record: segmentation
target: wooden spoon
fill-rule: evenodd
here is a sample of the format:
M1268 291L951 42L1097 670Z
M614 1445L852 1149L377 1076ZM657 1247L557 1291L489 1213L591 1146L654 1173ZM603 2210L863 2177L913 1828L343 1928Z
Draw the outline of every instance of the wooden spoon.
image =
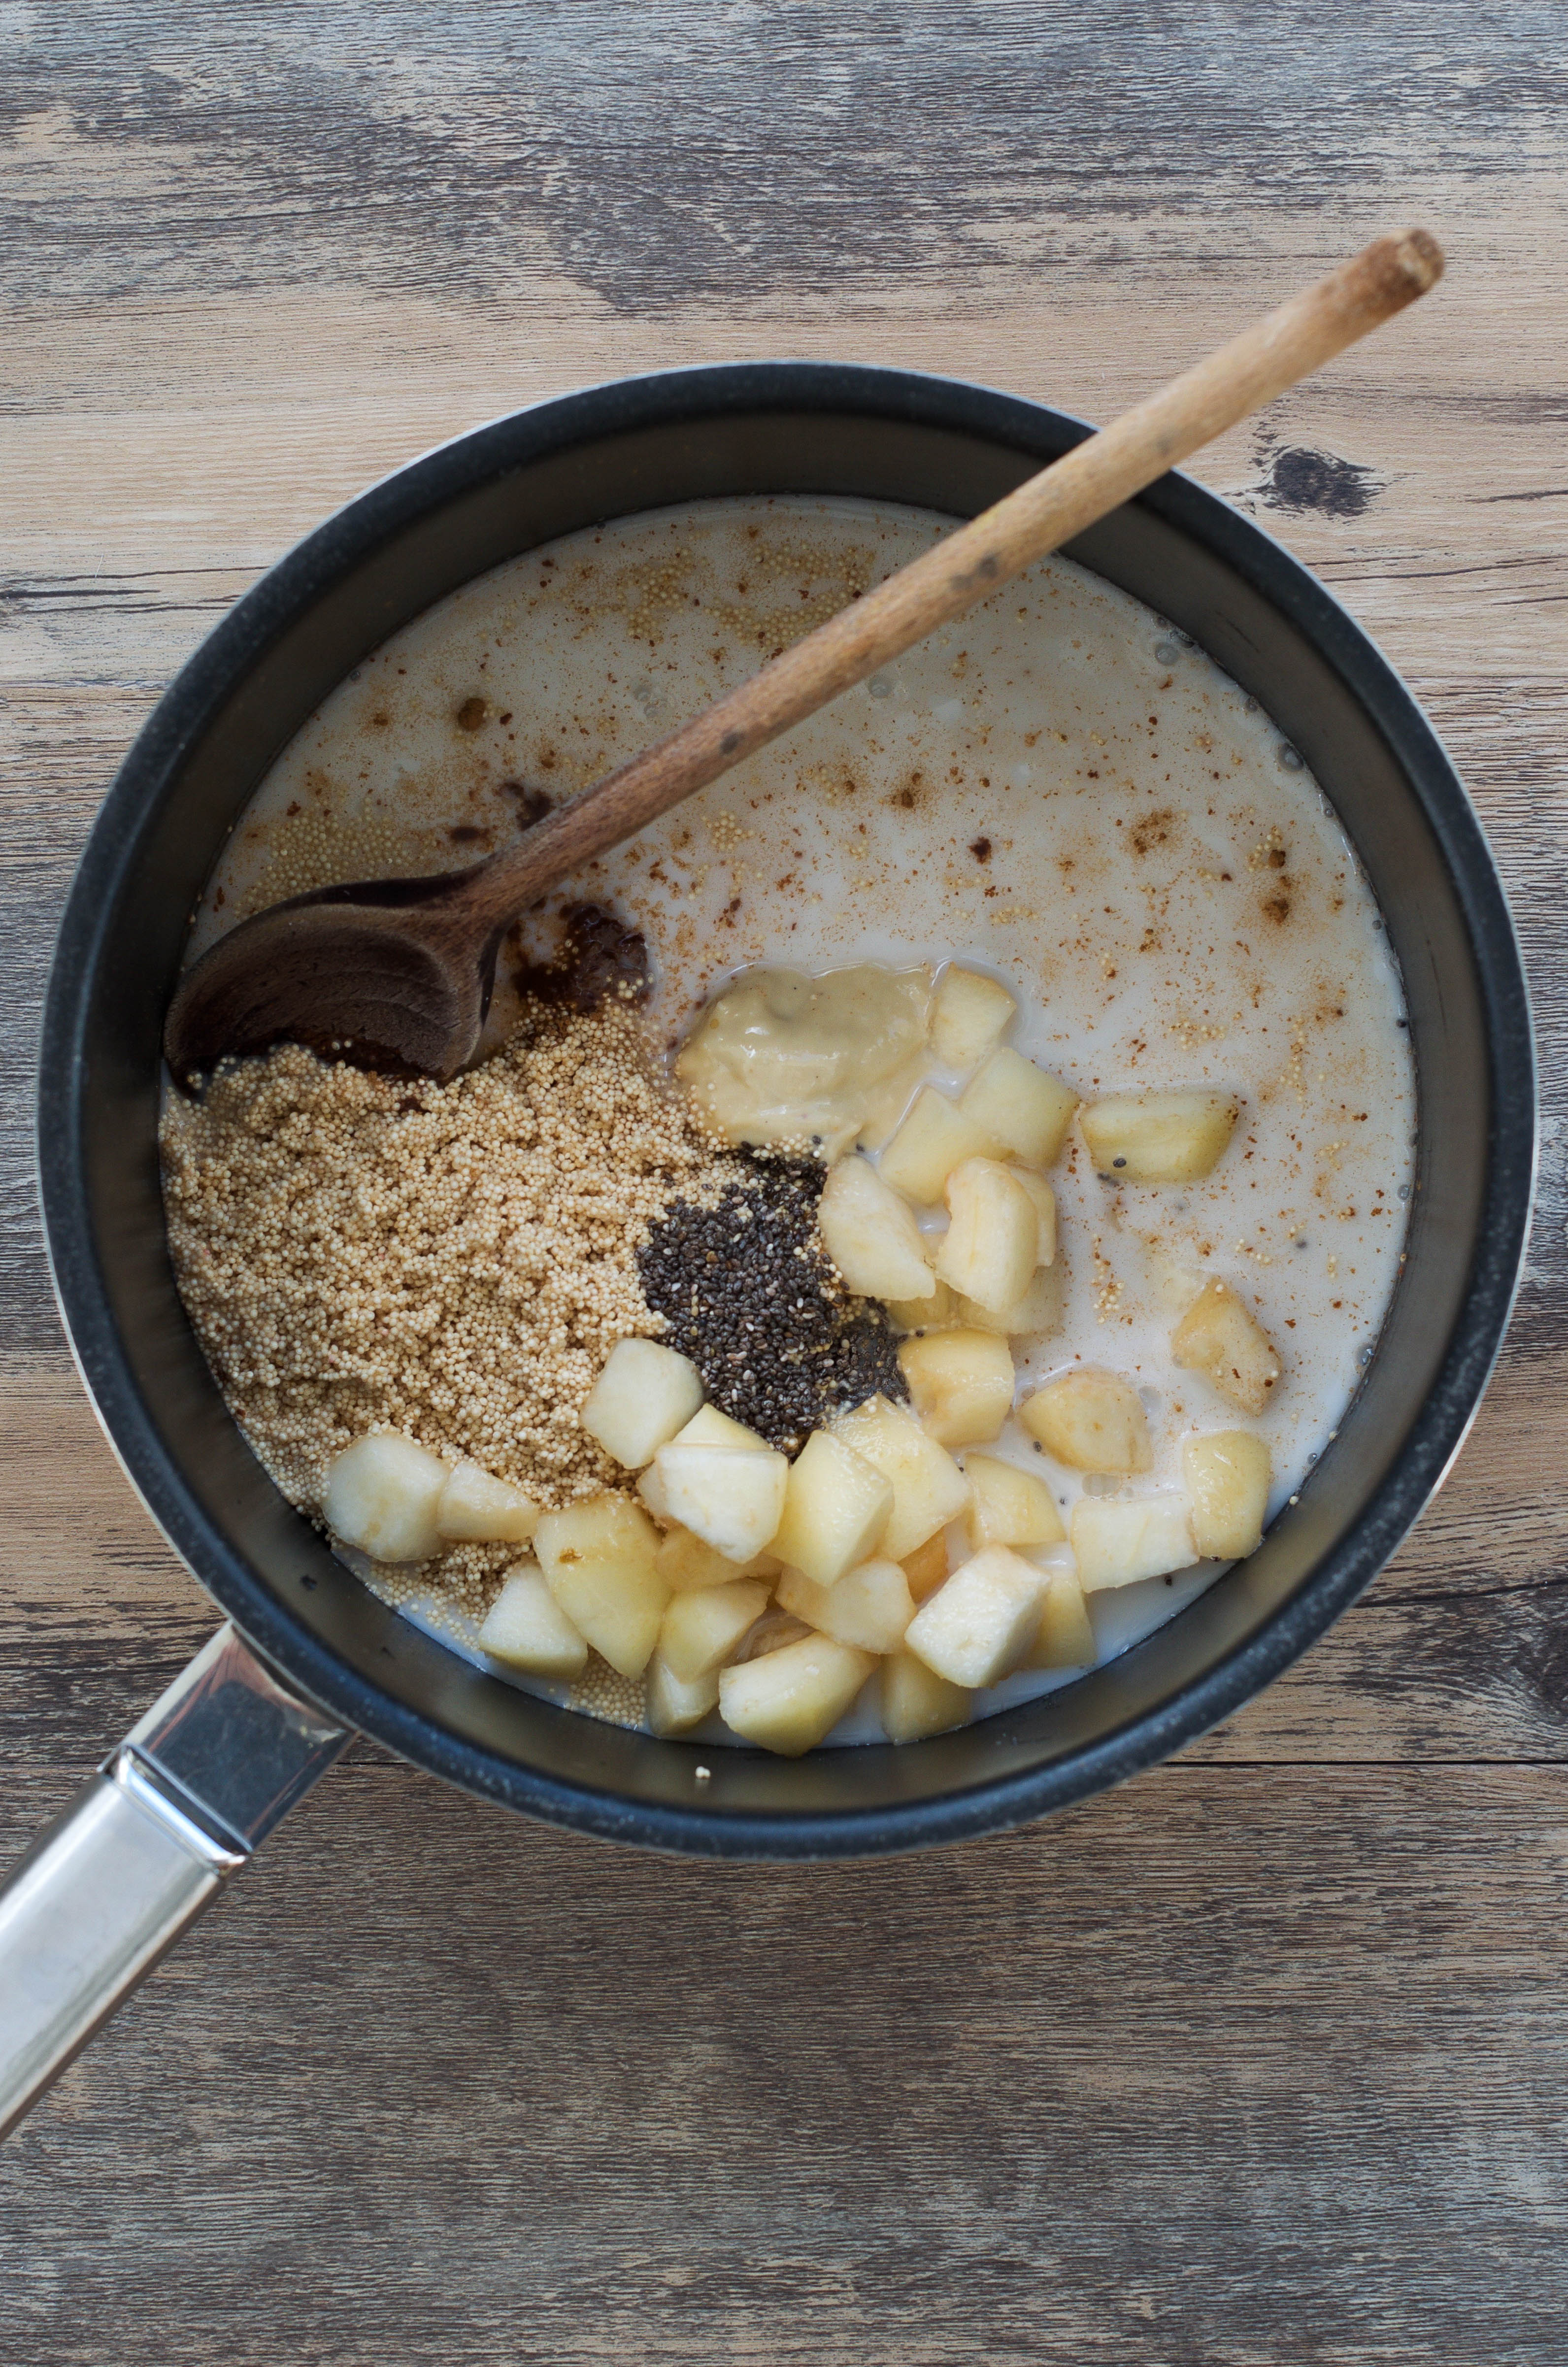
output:
M776 658L756 675L483 864L435 878L344 884L274 907L236 926L185 974L168 1011L164 1047L174 1075L182 1082L232 1055L290 1038L363 1064L449 1078L473 1055L488 1007L497 952L507 925L581 865L614 846L1005 583L1429 289L1442 274L1442 251L1429 232L1414 229L1382 238L1154 393Z

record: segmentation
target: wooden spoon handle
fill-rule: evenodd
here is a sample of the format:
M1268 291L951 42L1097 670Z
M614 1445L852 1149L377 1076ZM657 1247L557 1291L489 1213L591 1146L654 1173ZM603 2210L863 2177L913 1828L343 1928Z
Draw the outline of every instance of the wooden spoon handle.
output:
M476 876L464 906L494 927L504 923L581 865L616 844L967 609L1427 291L1442 275L1442 250L1428 232L1415 228L1379 240L1168 383L779 655L753 678L598 783Z

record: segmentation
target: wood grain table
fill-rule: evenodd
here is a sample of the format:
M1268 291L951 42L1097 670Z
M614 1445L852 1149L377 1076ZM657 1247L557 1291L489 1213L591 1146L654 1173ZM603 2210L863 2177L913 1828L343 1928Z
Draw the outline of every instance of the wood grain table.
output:
M1429 220L1449 245L1449 282L1420 311L1203 458L1198 473L1287 542L1353 608L1422 696L1472 789L1511 887L1537 992L1547 1101L1543 1191L1528 1274L1496 1384L1450 1483L1371 1594L1283 1682L1178 1761L1033 1830L903 1863L796 1870L655 1861L507 1818L360 1747L0 2157L0 2358L7 2367L408 2367L547 2362L1062 2362L1062 2367L1481 2367L1568 2359L1568 1582L1564 1070L1568 414L1564 366L1568 16L1560 5L1122 0L646 0L324 8L280 0L0 5L0 1597L8 1854L209 1630L213 1614L129 1494L82 1400L52 1313L28 1177L30 1065L51 932L76 852L120 753L176 667L263 566L364 482L476 421L558 390L649 366L787 352L954 370L1099 417L1386 223Z

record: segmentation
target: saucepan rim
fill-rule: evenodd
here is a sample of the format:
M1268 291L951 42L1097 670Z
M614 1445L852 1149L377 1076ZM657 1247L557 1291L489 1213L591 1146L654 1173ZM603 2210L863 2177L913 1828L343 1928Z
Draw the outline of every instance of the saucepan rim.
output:
M286 1677L348 1724L460 1787L552 1822L645 1846L721 1856L847 1857L929 1846L1019 1824L1147 1768L1231 1714L1292 1662L1371 1581L1443 1478L1473 1417L1503 1339L1522 1265L1535 1173L1535 1067L1526 976L1502 884L1463 786L1416 700L1371 640L1315 578L1263 529L1191 480L1172 472L1138 498L1141 505L1232 569L1303 635L1375 725L1423 805L1465 921L1491 1074L1490 1130L1476 1249L1460 1308L1437 1375L1397 1457L1361 1511L1284 1603L1210 1669L1101 1738L1028 1770L910 1804L793 1815L673 1806L552 1776L459 1735L362 1676L306 1625L210 1524L142 1399L99 1266L82 1158L83 1056L101 919L154 796L263 652L320 592L421 518L521 465L636 429L752 413L824 413L956 431L1036 461L1090 433L1084 423L1040 404L959 379L865 366L779 359L641 374L541 402L460 436L386 477L310 533L243 597L181 669L131 746L90 832L63 913L44 1008L39 1093L40 1186L49 1258L62 1320L85 1387L133 1488L199 1580Z

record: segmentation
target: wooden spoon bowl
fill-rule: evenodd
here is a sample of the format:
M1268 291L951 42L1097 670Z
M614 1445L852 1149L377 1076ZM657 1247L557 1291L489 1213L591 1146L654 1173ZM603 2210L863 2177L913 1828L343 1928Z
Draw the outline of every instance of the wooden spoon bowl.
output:
M240 1057L287 1040L374 1070L449 1078L477 1042L488 1012L505 921L477 941L468 891L490 867L487 862L456 874L331 887L275 906L234 926L187 974L170 1008L165 1033L165 1058L176 1081L191 1083L226 1057Z

